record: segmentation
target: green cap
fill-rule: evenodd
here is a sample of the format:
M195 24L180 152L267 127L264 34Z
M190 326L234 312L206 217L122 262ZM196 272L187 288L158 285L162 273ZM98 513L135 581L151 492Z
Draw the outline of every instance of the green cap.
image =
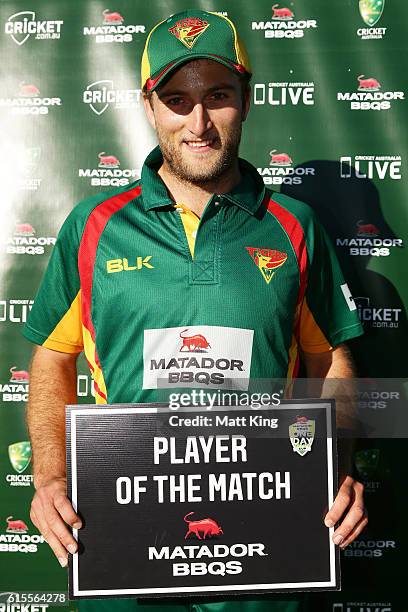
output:
M231 20L222 15L197 9L188 9L173 15L159 23L152 29L147 38L142 58L141 75L141 87L147 91L152 91L176 68L182 64L195 59L204 58L211 59L224 65L239 74L251 74L251 69L247 52Z

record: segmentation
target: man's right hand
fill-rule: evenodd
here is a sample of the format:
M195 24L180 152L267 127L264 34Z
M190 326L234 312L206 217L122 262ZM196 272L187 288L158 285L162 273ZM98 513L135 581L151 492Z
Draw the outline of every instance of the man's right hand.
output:
M66 495L66 479L61 477L52 479L38 487L32 501L30 515L31 520L41 533L52 549L62 567L66 566L68 562L68 551L72 554L76 552L78 547L76 541L73 537L67 526L68 524L78 530L83 524L73 509L71 503Z

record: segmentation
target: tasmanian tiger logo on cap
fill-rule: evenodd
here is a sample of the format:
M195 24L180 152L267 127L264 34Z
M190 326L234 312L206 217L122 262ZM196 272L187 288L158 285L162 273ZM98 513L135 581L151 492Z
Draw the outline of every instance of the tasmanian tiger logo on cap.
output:
M187 17L177 22L169 31L175 36L189 49L191 49L197 40L209 26L208 22L204 21L197 17Z

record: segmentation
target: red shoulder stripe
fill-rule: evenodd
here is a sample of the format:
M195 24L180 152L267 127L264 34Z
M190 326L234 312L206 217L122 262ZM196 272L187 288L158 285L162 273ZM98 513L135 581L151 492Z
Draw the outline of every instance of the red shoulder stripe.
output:
M95 207L89 216L84 230L79 249L78 256L78 264L81 286L81 294L83 325L88 329L95 344L95 332L91 316L92 290L92 283L96 254L99 240L110 218L130 201L140 195L142 187L138 186L128 191L111 197ZM95 346L95 362L100 366L98 355Z
M275 201L271 199L266 198L264 202L269 212L276 217L286 232L293 247L297 259L299 271L299 290L297 304L302 302L305 292L307 284L307 276L308 260L305 237L303 229L301 225L294 215Z

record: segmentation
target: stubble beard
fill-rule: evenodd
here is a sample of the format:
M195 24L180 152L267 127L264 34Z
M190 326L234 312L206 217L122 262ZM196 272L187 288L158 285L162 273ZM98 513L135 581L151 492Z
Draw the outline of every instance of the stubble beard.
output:
M162 154L168 170L182 182L205 187L214 183L227 176L227 174L235 169L238 156L239 148L241 137L241 124L230 130L220 149L215 150L217 154L214 160L202 161L197 154L197 161L193 162L186 159L182 154L181 149L184 145L175 146L172 142L169 142L159 128L157 130L157 137Z

